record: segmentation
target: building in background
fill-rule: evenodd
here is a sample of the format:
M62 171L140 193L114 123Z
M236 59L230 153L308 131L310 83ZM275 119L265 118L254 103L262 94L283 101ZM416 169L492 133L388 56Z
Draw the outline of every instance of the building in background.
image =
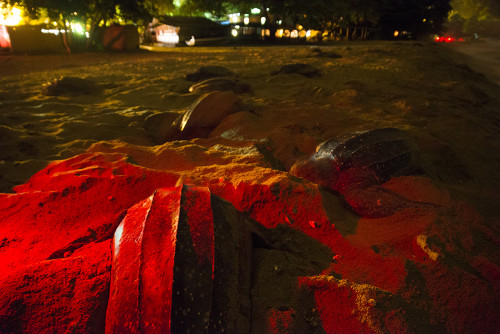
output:
M159 46L177 46L196 45L219 44L227 42L230 35L228 26L222 25L203 17L169 16L163 16L154 19L152 23L149 25L143 38L143 43L152 43Z

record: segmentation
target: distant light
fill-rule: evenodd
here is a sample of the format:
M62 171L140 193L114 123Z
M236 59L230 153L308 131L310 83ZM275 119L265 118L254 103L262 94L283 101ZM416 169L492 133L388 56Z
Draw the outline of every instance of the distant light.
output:
M158 30L156 33L156 40L161 43L170 44L175 44L179 43L179 37L176 31L172 29L165 29L163 30Z
M251 11L252 14L260 14L261 12L262 11L258 8L252 8Z
M306 37L310 37L311 35L311 30L308 30L306 33Z
M237 37L238 33L238 30L236 29L232 29L231 32L232 36Z
M195 37L193 36L190 37L192 38L188 41L185 41L185 43L189 46L194 46L195 44Z
M425 18L421 21L423 22L426 22L427 20Z
M280 20L276 21L277 24L280 25L282 24L282 20Z
M58 33L64 33L64 30L54 29L41 29L41 32L47 34L53 34L57 36L58 35L60 34Z
M457 40L455 37L449 36L435 36L434 41L439 42L443 42L448 43L457 41ZM461 37L458 41L463 41L463 39Z
M297 24L297 29L300 30L304 29L303 28L303 26L299 24L298 26Z
M22 19L21 14L21 10L15 6L10 7L10 11L8 6L7 9L2 12L0 12L0 25L9 25L13 26L18 25L21 21Z
M235 25L235 29L239 29L241 27L239 25Z
M399 31L395 30L397 31L394 31L394 35L393 33L394 37L400 36L399 35Z
M229 22L232 23L238 23L240 20L240 13L233 13L228 15L229 17Z
M266 19L266 17L261 17L261 25L265 25Z
M298 31L296 30L292 30L290 34L290 37L293 38L297 38L298 36Z
M250 21L249 17L244 17L244 24L247 25L248 25Z
M283 29L278 29L275 34L276 37L281 38L282 38L283 34Z
M73 31L78 34L83 35L84 35L85 31L83 27L80 23L72 23L71 25L72 31Z

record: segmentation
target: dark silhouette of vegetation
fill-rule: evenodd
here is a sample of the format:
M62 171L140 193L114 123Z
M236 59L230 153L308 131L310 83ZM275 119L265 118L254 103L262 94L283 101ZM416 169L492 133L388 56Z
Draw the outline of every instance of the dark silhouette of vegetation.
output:
M64 31L60 35L69 53L73 49L90 48L95 47L95 40L97 28L105 26L108 22L133 22L139 24L147 24L157 12L173 8L172 0L72 0L4 0L5 4L12 5L16 4L24 9L25 13L31 18L47 17L59 30ZM74 32L70 27L78 23L83 29L88 29L89 38L84 38L80 36L81 32Z
M448 31L453 34L460 35L460 34L469 35L500 37L500 1L496 0L452 0L451 4L453 8L449 15L449 21L447 25Z
M276 29L276 21L285 22L291 28L299 24L306 27L330 32L334 37L347 39L368 38L370 31L371 37L394 38L394 33L398 31L398 38L419 38L434 33L438 33L442 28L451 9L450 0L336 0L332 1L320 0L229 0L225 1L205 0L191 0L190 6L200 11L207 11L216 16L227 13L230 8L235 12L249 12L249 9L255 7L261 9L261 15L266 17L266 28L271 30L271 37Z
M86 47L93 47L96 29L111 21L128 22L145 25L155 15L161 16L170 13L185 15L201 15L208 12L217 18L232 12L249 13L251 8L259 8L262 16L266 18L264 27L270 30L271 39L278 28L294 29L298 25L327 32L329 36L339 39L396 38L419 38L440 31L450 11L450 0L282 0L189 0L181 1L181 7L176 7L173 0L12 0L7 0L6 3L17 3L23 7L31 17L43 15L48 16L62 30L67 32L63 34L67 45L69 40L76 41L68 27L68 22L81 22L88 30L89 36ZM493 5L498 0L480 0L499 10L500 5Z

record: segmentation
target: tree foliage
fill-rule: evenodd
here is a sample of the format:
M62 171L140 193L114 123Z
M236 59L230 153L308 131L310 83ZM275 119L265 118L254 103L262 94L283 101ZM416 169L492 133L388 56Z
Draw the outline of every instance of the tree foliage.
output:
M498 37L500 25L500 1L496 0L452 0L451 4L453 8L449 15L448 30L452 33L458 34L463 33L469 35L476 34L486 36Z
M496 0L452 0L451 4L453 8L453 14L461 16L463 19L468 20L472 19L482 21L480 20L496 19L500 19L500 1Z
M179 9L174 6L174 0L6 0L7 3L20 3L30 15L36 17L42 12L64 29L67 21L78 20L84 23L92 31L98 26L118 18L138 23L147 22L157 13L172 13L184 15L201 15L208 12L214 17L221 17L232 12L249 13L252 8L259 8L266 19L265 26L272 31L278 29L277 22L282 22L289 30L298 25L313 29L326 31L349 38L361 35L366 38L366 29L383 37L392 37L395 30L407 32L407 36L414 38L439 31L448 15L450 8L450 0L221 0L191 0L175 1L176 4L182 3ZM492 3L498 3L498 0L477 0L493 8ZM472 3L476 0L452 0L463 3Z
M350 37L349 30L356 36L356 30L367 29L378 32L381 37L392 37L395 30L405 32L409 38L417 38L427 34L439 32L441 29L450 9L450 0L335 0L331 1L323 0L228 0L224 1L208 0L191 0L191 5L202 11L208 11L215 15L227 12L229 8L237 12L249 13L250 8L256 7L261 9L262 15L266 16L267 28L273 28L278 20L285 21L291 28L298 24L311 28L344 32L345 36Z
M172 0L9 0L3 1L7 4L13 5L15 4L23 8L28 16L32 18L46 17L60 29L64 31L63 37L68 48L74 44L77 38L68 27L74 24L78 24L86 29L90 36L87 46L93 45L93 38L96 30L99 26L103 26L112 21L143 23L148 23L156 12L173 8L173 4Z
M387 0L382 8L380 20L380 30L384 38L388 37L396 31L401 32L407 32L410 38L418 38L428 34L440 32L451 8L450 4L450 0Z

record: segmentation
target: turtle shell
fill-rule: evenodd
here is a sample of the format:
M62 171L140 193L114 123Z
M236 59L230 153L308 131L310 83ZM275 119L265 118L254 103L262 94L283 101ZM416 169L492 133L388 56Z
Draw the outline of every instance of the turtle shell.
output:
M52 96L67 95L86 95L97 92L99 91L99 87L94 82L90 80L77 77L62 77L62 78L55 80L44 87L46 95Z
M300 63L292 63L294 64L289 64L281 66L281 68L277 71L275 71L271 72L271 75L276 75L281 73L288 74L296 73L310 78L317 77L321 77L321 71L312 65Z
M201 66L196 72L190 73L185 76L188 81L198 81L205 80L210 78L227 76L231 77L236 75L234 72L224 67L220 66Z
M393 176L404 175L408 175L414 172L418 169L418 154L412 139L407 132L396 128L381 128L373 130L353 133L349 135L331 141L327 141L319 145L314 156L315 159L324 158L328 158L333 160L333 164L337 171L342 172L354 167L363 168L368 168L373 171L379 182L385 182Z
M201 81L193 85L189 88L189 92L196 93L206 93L214 91L233 91L238 93L242 93L248 91L250 87L247 83L241 83L238 79L229 77L216 77Z

